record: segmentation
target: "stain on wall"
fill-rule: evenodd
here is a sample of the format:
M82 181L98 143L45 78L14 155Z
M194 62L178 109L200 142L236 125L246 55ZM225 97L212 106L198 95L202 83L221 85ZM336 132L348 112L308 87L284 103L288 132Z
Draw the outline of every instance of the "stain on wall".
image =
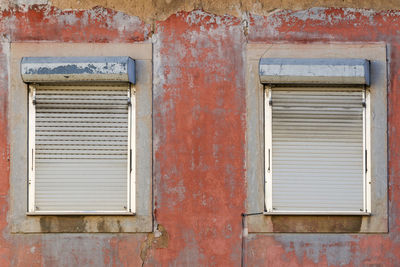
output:
M398 140L400 95L398 91L400 72L400 47L399 42L400 12L334 8L314 8L296 11L278 10L269 14L273 8L301 9L324 3L320 1L308 1L252 2L196 1L167 1L163 2L151 1L138 1L134 5L129 1L52 1L55 6L70 10L63 10L47 5L23 5L13 2L3 10L0 20L0 35L3 42L27 41L90 42L153 42L154 58L153 114L154 140L153 178L155 224L160 228L149 236L142 234L10 234L7 219L9 192L9 162L7 134L8 75L7 58L9 53L7 44L2 45L0 54L0 266L240 266L242 253L247 266L398 266L400 261L400 144ZM245 42L332 42L360 42L383 41L389 44L390 68L388 95L389 125L389 234L378 235L332 234L249 234L242 251L241 214L244 210L246 197L245 164L245 118L246 110L244 80ZM360 8L395 9L399 3L392 1L346 1L329 1L330 5L347 6ZM78 10L101 5L108 8L97 7L89 10ZM212 13L191 9L202 8ZM251 13L241 18L244 11ZM44 220L43 227L49 227Z

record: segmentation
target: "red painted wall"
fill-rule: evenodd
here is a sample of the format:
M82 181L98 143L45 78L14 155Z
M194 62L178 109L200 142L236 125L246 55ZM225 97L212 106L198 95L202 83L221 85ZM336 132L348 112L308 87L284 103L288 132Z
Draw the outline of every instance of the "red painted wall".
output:
M388 90L389 168L389 234L380 235L312 234L250 234L245 241L245 266L400 266L400 144L396 133L400 130L400 118L398 114L400 103L399 83L400 71L400 12L385 12L361 11L346 9L314 9L299 12L281 11L267 17L250 15L248 30L239 18L216 16L199 11L183 12L170 16L167 20L155 22L155 29L136 18L115 11L99 8L87 11L62 11L45 6L34 6L26 10L18 9L3 11L0 21L0 37L4 41L123 42L152 41L154 45L153 129L154 133L154 178L155 222L163 226L168 234L167 244L154 243L149 250L143 250L147 234L75 234L11 235L7 222L9 191L9 159L7 135L7 100L8 94L7 51L0 52L0 266L143 266L194 266L240 266L242 249L241 226L241 214L244 210L246 197L245 162L245 112L244 63L246 42L357 42L386 41L390 48L390 81Z

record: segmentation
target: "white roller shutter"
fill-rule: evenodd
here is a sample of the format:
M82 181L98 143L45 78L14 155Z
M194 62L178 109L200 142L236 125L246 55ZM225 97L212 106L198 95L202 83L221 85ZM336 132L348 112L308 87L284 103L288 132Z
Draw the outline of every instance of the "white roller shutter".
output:
M267 147L270 167L267 179L272 179L272 186L267 186L272 192L270 199L273 212L323 212L356 212L365 211L365 168L364 164L365 154L364 141L365 133L364 118L365 114L364 105L365 92L361 90L310 90L298 88L282 88L277 90L272 90L270 102L266 104L271 111L272 123L266 126L266 131L272 131L270 143L273 147Z
M30 146L34 162L32 167L34 171L34 211L39 212L124 212L128 211L129 187L128 171L129 165L129 107L128 103L130 95L129 84L124 85L96 86L36 86L31 93L34 103L34 112L30 111L32 122L31 142Z

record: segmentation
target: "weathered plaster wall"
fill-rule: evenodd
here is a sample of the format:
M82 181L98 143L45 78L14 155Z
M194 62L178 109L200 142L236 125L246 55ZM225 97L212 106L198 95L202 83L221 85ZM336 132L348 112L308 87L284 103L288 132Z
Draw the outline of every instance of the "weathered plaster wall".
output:
M400 56L398 30L400 19L398 11L382 12L377 12L349 9L330 9L315 8L305 11L287 11L279 12L270 17L250 16L249 42L299 42L303 43L318 42L366 42L383 41L388 43L389 72L388 101L389 183L389 233L381 235L318 235L314 234L306 235L297 234L289 235L250 235L247 241L247 261L249 266L269 265L274 266L281 264L289 266L307 265L350 266L400 266L400 222L398 218L400 198L399 185L399 148L397 131L399 126L398 108L400 97L398 90L400 69Z
M84 1L78 0L55 0L51 1L43 0L30 0L29 2L44 4L50 2L55 6L64 9L90 9L96 6L100 6L124 12L139 17L145 21L156 21L163 20L180 11L190 11L194 9L200 9L213 14L222 15L229 15L241 18L247 13L262 15L267 15L271 12L282 9L295 10L300 10L315 7L358 8L380 10L392 10L400 8L400 2L395 0L381 0L377 1L373 0L233 0L229 1L221 0L134 0L88 0ZM8 0L8 3L14 4L18 4L21 0Z
M157 183L155 195L157 221L166 227L170 237L168 249L154 250L154 259L150 262L156 265L158 258L174 266L189 265L195 263L205 266L215 265L224 266L236 265L240 262L241 234L240 213L244 208L244 129L245 125L243 115L245 111L244 76L240 73L244 64L243 55L245 40L239 19L228 17L219 17L201 12L186 13L182 12L156 24L156 30L154 52L156 77L154 87L154 104L153 123L155 131L154 177Z
M46 5L4 7L0 20L1 40L7 42L23 41L94 42L153 42L154 58L153 114L154 150L153 160L154 198L154 213L157 230L150 234L11 234L8 224L9 172L7 129L8 67L8 45L1 47L0 58L0 266L228 266L240 266L242 246L241 229L241 214L244 210L246 195L245 166L245 118L246 110L244 80L245 42L358 42L383 41L388 43L390 60L389 110L389 234L375 235L267 234L251 234L244 241L245 266L380 266L398 266L400 261L400 146L397 135L400 125L398 110L400 103L399 83L400 71L400 12L328 8L318 8L296 11L277 11L266 16L261 15L276 7L266 2L249 15L241 17L215 15L201 11L181 12L176 11L201 7L218 14L235 14L238 3L231 8L222 1L212 4L187 4L183 2L167 1L162 3L141 1L133 4L126 1L82 2L54 1L55 5L73 10L63 10ZM362 7L400 8L397 2L382 1L378 2L343 1L343 5ZM279 2L277 8L303 8L317 3L311 0L307 5L291 6L289 2ZM77 8L88 8L95 5L104 5L124 12L98 7L89 10L74 10ZM167 3L174 7L166 10Z

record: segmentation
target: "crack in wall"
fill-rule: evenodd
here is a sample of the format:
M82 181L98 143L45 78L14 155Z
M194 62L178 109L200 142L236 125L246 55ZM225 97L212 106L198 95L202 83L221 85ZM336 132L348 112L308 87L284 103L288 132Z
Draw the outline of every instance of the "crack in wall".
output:
M140 251L140 257L142 261L142 267L145 264L148 257L150 251L153 249L168 248L169 236L164 226L158 224L156 230L153 232L148 234L146 240L141 244Z

